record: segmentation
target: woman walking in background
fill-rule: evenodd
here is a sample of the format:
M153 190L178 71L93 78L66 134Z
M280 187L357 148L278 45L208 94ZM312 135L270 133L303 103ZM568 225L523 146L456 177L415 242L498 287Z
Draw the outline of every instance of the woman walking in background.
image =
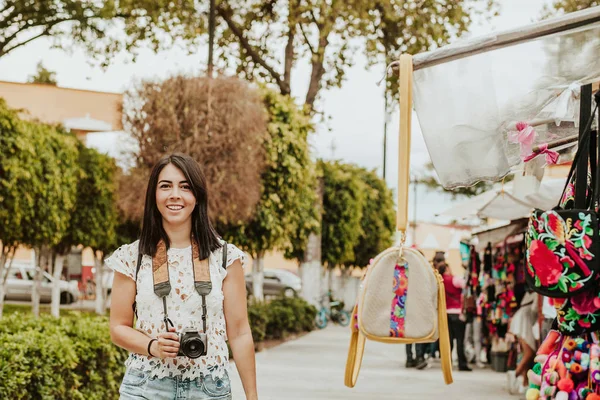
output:
M453 276L447 264L444 262L438 264L438 272L442 275L445 289L447 310L451 349L454 349L454 341L456 341L457 351L459 366L459 371L472 371L467 362L464 343L466 324L461 316L462 308L462 292L465 285L464 278L457 276Z

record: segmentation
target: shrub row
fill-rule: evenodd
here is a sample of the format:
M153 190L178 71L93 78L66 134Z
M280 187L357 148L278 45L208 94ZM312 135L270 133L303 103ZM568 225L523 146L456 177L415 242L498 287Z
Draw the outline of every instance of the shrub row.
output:
M59 320L45 314L36 320L28 313L6 313L0 324L0 399L109 399L118 398L118 391L124 372L124 363L127 357L127 352L111 343L108 325L108 318L85 313L70 312ZM284 338L288 334L312 330L316 309L300 298L288 299L277 299L267 303L249 304L248 313L255 343L268 339Z

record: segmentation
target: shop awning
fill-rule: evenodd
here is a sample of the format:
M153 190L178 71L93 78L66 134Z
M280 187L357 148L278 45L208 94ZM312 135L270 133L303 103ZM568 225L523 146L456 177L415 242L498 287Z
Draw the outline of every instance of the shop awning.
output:
M581 85L600 81L600 6L511 30L461 42L413 57L413 86L412 100L429 153L441 184L446 188L472 185L481 180L496 181L511 172L514 167L522 163L520 145L510 142L509 135L515 131L516 122L526 122L534 126L537 134L534 144L539 145L560 138L578 134L579 93Z
M459 218L490 218L509 221L529 217L531 210L535 208L550 209L557 205L565 183L565 178L544 179L540 185L533 176L520 176L515 178L515 182L510 182L503 186L498 187L473 197L446 210L438 215L451 216Z

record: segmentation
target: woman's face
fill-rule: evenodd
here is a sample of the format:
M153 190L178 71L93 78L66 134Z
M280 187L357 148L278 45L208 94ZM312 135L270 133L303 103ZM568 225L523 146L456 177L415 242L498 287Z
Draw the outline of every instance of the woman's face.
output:
M156 193L156 203L159 211L163 219L163 224L174 226L187 223L191 223L191 215L196 204L196 200L191 189L190 183L186 179L182 171L172 164L168 164L162 170L159 175Z

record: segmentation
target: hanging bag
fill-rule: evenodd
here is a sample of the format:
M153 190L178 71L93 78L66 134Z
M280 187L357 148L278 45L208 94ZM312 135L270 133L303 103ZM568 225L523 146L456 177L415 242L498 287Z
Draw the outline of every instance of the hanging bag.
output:
M404 246L407 217L410 150L410 107L401 107L400 143L397 227L401 237L400 245L388 249L379 254L369 266L361 284L351 326L351 337L345 374L345 386L354 387L360 370L366 339L392 344L425 343L439 341L443 373L446 384L452 383L452 369L444 286L442 278L420 252ZM412 58L404 55L400 59L401 102L409 100L412 90Z
M547 211L537 209L532 212L526 234L526 280L531 289L545 296L557 298L567 298L587 290L594 285L600 266L599 258L600 248L596 207L599 193L598 184L597 139L596 131L590 131L599 99L600 92L595 95L596 107L588 119L580 136L579 147L573 161L561 199L566 197L576 170L574 201L567 202L569 208L561 208L560 205L551 210ZM588 190L587 166L589 161L591 170L592 180L591 190ZM583 114L585 106L581 106Z

